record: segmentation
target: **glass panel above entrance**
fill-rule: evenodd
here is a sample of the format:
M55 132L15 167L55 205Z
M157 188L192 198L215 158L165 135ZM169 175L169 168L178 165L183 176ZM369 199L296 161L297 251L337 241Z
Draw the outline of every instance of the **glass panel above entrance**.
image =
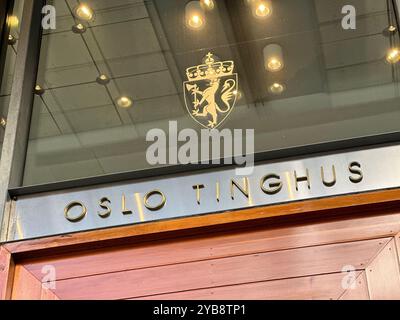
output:
M166 0L88 0L84 2L73 0L47 1L56 9L56 27L44 30L24 182L27 186L156 167L146 155L153 142L145 141L151 129L161 129L174 140L171 130L175 124L178 131L190 128L198 132L202 129L254 129L254 153L262 152L388 133L399 131L400 113L399 69L400 53L397 23L392 1L380 0L206 0L202 1ZM166 145L167 151L176 153L178 149ZM169 162L157 166L175 165Z

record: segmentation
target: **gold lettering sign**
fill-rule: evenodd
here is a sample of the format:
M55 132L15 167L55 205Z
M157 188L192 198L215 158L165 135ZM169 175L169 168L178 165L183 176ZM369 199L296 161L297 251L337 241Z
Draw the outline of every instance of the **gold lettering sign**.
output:
M156 211L160 210L165 206L166 202L166 198L164 194L160 191L159 190L155 190L146 194L144 198L144 204L147 209L151 211ZM161 196L161 200L160 204L155 206L151 206L148 202L151 197L157 195Z
M78 201L74 201L67 205L67 206L64 210L64 215L67 220L71 222L78 222L82 220L86 215L87 214L87 210L86 206L82 203ZM76 207L81 207L81 212L78 216L74 217L70 215L71 208L72 209Z
M210 129L219 127L227 118L233 110L237 99L238 91L238 75L234 72L234 61L228 61L220 62L212 53L207 53L204 64L188 68L186 71L188 81L184 82L185 103L188 111L192 118L203 127Z
M328 173L323 166L318 167L319 175L311 176L309 168L304 168L301 172L296 170L287 173L286 184L280 174L270 173L264 176L259 181L258 192L271 197L283 192L285 185L289 194L294 192L290 190L293 185L296 193L302 193L308 189L312 191L318 183L320 187L327 188L331 188L336 185L338 179L336 166L332 164L331 171ZM248 204L252 205L253 192L251 183L249 177L245 177L241 179L236 178L228 179L223 182L219 181L211 182L211 185L201 184L192 184L188 186L188 190L192 189L193 204L198 203L196 207L204 205L205 201L208 205L212 200L219 205L223 205L228 202L234 201L240 204L243 200L247 200ZM164 193L159 190L152 190L143 196L143 204L139 197L136 202L141 221L146 221L144 208L151 212L162 210L166 205L167 199ZM88 212L86 205L79 201L75 201L68 204L64 211L65 218L69 221L74 223L79 222L85 218ZM345 179L354 184L360 183L364 178L360 162L350 162L345 173ZM101 197L98 203L99 208L102 211L97 211L97 215L101 218L105 219L110 217L112 213L112 203L109 197ZM121 194L121 201L120 214L130 217L134 214L132 207L134 197L129 195ZM72 209L78 207L81 209L79 214L72 214ZM215 190L215 196L210 196L210 192ZM150 201L154 196L158 200ZM203 193L208 194L208 198L204 196Z

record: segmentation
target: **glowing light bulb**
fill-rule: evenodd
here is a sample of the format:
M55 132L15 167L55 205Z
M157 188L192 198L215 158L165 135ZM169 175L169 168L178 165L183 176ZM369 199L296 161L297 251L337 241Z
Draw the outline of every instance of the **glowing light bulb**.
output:
M106 85L110 82L110 78L106 75L105 74L101 74L101 75L97 77L96 82L102 85Z
M197 30L201 29L205 24L205 15L204 10L200 2L201 1L191 1L186 5L185 12L186 24L187 22L188 27L192 29Z
M265 47L263 51L266 71L267 70L271 72L277 72L283 69L284 68L283 51L281 47L277 44L270 44Z
M385 37L390 37L396 34L397 32L397 27L393 25L390 25L384 29L383 32L382 32Z
M45 91L39 84L37 84L34 89L34 93L37 95L43 95Z
M198 15L194 15L194 17L193 15L189 21L189 25L193 28L199 28L203 25L203 21L202 20Z
M392 64L395 64L399 62L400 60L400 49L398 48L391 48L388 52L386 56L387 63L388 62Z
M10 45L15 45L17 41L17 39L13 36L11 34L8 36L7 43Z
M9 16L7 20L7 22L9 26L9 27L14 28L18 27L19 23L19 20L17 16Z
M94 11L86 4L81 4L77 6L74 11L75 16L80 19L86 21L92 21L94 18Z
M132 99L126 96L124 96L120 97L117 101L117 103L120 107L124 108L128 108L131 107L133 103Z
M211 10L214 9L215 5L213 0L200 0L200 2L203 8L207 10Z
M239 90L235 90L232 92L234 96L235 96L237 100L240 100L242 97L242 92Z
M268 69L273 72L276 72L282 70L283 66L282 62L278 59L276 58L272 58L268 61L267 65Z
M277 83L274 83L268 88L269 92L273 94L278 95L282 94L285 90L285 86L282 84L275 82Z
M79 23L77 24L72 27L72 31L75 33L80 34L85 33L87 29L86 28L83 24Z
M265 18L271 15L272 13L272 5L270 1L268 0L254 0L249 2L252 7L252 10L255 17L260 18Z

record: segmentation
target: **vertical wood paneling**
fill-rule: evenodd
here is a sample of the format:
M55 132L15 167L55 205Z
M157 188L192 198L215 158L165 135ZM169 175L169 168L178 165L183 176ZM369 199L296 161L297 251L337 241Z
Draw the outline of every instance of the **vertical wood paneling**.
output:
M400 299L400 272L398 259L396 251L395 239L391 240L366 269L366 273L370 297L374 300Z
M10 299L11 295L12 279L14 270L14 267L11 255L4 247L0 247L0 300L3 300Z

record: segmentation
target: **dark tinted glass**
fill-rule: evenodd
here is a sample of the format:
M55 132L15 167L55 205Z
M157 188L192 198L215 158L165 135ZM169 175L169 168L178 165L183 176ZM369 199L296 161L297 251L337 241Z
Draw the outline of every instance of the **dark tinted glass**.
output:
M57 29L44 31L38 81L44 92L36 96L25 173L25 184L30 185L150 168L146 158L146 134L150 129L160 128L168 132L169 121L177 120L179 129L192 128L198 131L203 127L189 113L193 112L192 100L187 111L185 99L196 99L194 89L183 85L188 79L187 68L213 61L228 69L222 72L236 74L234 108L219 129L255 129L255 151L259 152L398 131L400 120L399 96L398 41L397 26L391 0L274 0L270 1L244 0L215 0L211 10L198 6L198 1L160 0L86 0L87 8L80 9L80 18L76 16L78 0L57 0L48 2L56 6ZM351 29L351 11L342 11L347 4L353 6L357 16L355 29ZM188 76L202 78L194 68ZM218 100L222 110L224 100ZM199 120L213 121L210 117Z

